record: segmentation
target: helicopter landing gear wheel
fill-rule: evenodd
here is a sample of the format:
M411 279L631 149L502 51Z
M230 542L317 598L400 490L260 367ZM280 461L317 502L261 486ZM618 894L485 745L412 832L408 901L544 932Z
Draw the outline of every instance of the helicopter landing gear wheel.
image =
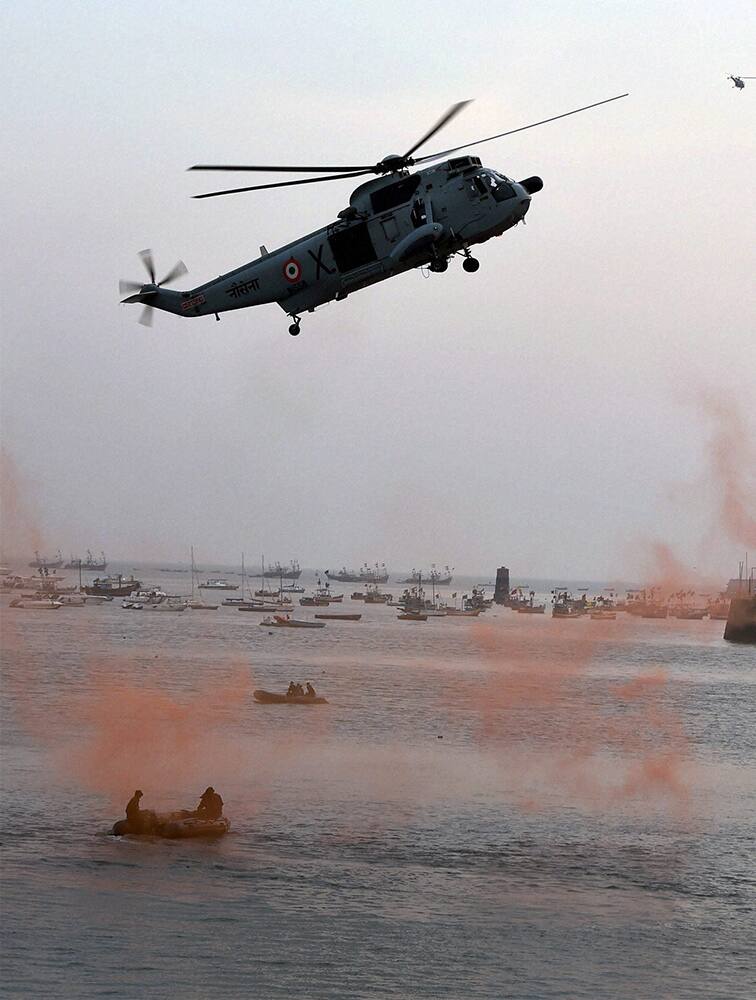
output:
M298 336L300 332L300 325L301 321L300 318L295 316L294 318L293 316L294 322L289 326L288 331L291 336Z
M429 270L434 273L442 273L448 270L448 260L444 259L438 259L431 262L429 266Z
M480 262L475 257L467 256L463 262L463 269L468 273L473 273L477 272L480 266Z

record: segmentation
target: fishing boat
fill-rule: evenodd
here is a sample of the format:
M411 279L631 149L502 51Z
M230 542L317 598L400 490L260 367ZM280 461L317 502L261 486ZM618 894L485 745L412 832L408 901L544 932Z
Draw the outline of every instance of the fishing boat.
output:
M305 705L328 704L327 699L321 696L295 695L280 694L258 689L253 692L253 697L258 703L265 704L282 704Z
M485 586L482 585L473 587L469 596L465 595L463 599L463 605L466 610L477 609L484 611L492 607L493 603L493 598L488 598L485 591Z
M730 600L721 596L717 599L710 602L708 606L708 611L710 620L722 620L726 621L728 617L730 604Z
M656 604L647 604L641 612L640 617L644 619L666 619L669 614L669 610L666 605Z
M552 608L552 618L563 620L568 620L577 619L583 617L585 612L584 603L583 599L574 599L569 591L557 589L553 591Z
M450 585L453 577L453 567L445 566L443 571L438 570L435 563L431 565L431 570L427 573L417 570L413 567L409 577L398 582L406 585L417 584L419 585L422 580L435 584L437 586L446 586Z
M96 596L123 597L127 597L133 592L139 590L143 584L132 576L128 578L119 575L95 579L91 584L83 588L86 594Z
M64 561L60 549L57 551L57 557L53 560L46 557L40 557L39 553L35 550L35 558L27 564L30 568L41 569L57 569L62 567Z
M359 613L316 613L313 617L317 619L343 621L360 621L363 616Z
M369 567L366 561L359 571L351 570L347 570L344 566L340 571L334 572L326 569L325 573L326 577L337 582L351 583L353 582L362 583L385 584L388 580L389 575L384 562L380 565L376 562L374 567Z
M288 616L276 614L259 623L261 627L274 628L285 628L318 629L325 628L325 622L315 622L289 618Z
M219 605L206 602L202 599L201 592L199 597L195 597L196 569L193 546L190 547L191 571L191 597L187 604L188 608L192 610L217 610Z
M301 569L297 560L293 560L288 566L282 566L279 561L267 570L263 570L262 577L271 579L282 578L288 580L297 580L301 574Z
M331 593L330 586L328 582L323 586L320 579L317 580L318 586L311 595L300 598L299 603L303 606L326 606L332 603L341 603L343 600L343 594L336 595Z
M83 560L72 555L68 563L65 564L64 568L69 569L79 569L86 572L97 572L104 571L107 567L107 562L104 552L101 552L101 559L95 559L90 550L87 550L87 558Z
M599 608L590 611L589 616L591 620L597 620L601 621L612 620L616 620L617 616L617 612L613 610Z
M281 590L282 593L295 594L302 594L305 592L305 588L303 586L292 583L282 587Z
M381 591L377 584L368 584L362 598L366 604L386 604L393 600L393 594Z
M427 621L428 615L426 612L409 612L405 611L397 615L397 619L401 621L418 621L423 622Z
M522 593L517 601L510 604L518 614L545 614L545 604L535 604L535 592L530 590L526 598Z

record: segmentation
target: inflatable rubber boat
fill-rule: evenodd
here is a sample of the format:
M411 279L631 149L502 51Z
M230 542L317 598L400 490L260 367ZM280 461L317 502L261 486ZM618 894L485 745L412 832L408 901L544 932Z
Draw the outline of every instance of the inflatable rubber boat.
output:
M128 820L119 820L114 824L112 832L114 836L150 836L171 839L202 838L212 838L222 836L230 831L230 821L224 816L217 820L210 820L197 817L193 812L185 810L164 814L155 813L148 810L142 810L138 827L134 827Z
M328 704L327 699L321 696L295 695L280 694L257 689L253 692L253 696L256 701L263 704L300 704L304 705L321 704Z

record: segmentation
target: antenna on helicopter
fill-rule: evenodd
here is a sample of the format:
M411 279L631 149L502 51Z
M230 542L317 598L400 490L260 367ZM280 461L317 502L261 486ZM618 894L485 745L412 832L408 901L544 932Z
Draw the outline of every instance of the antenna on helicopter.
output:
M379 175L397 173L417 164L425 163L442 158L460 150L545 124L626 97L626 93L485 138L471 141L443 151L416 158L412 155L472 102L468 101L458 102L451 106L425 134L403 155L389 154L373 165L333 166L230 165L214 165L200 164L192 166L188 170L256 172L302 173L318 173L326 176L296 179L211 192L192 196L199 199L250 191L317 183L372 174Z
M139 252L139 256L143 263L150 279L149 284L126 280L119 281L119 290L122 295L128 292L136 292L122 299L122 303L144 302L145 306L139 318L139 323L144 326L152 327L154 309L149 303L149 297L154 296L160 287L189 272L186 266L180 259L159 283L154 280L156 275L152 253L151 249L146 249Z

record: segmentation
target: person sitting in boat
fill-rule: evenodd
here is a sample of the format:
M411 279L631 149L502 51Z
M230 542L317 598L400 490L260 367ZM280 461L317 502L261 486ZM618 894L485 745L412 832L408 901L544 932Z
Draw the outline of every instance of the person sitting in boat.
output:
M295 696L297 692L296 689L296 684L292 681L289 685L287 692L287 697L291 697Z
M314 698L316 696L316 692L313 686L310 682L306 682L306 690L305 692L306 696Z
M216 792L212 786L209 786L202 795L195 813L198 818L214 821L221 818L223 811L223 801L220 795Z
M132 829L139 830L142 826L142 811L140 808L140 800L143 795L142 790L136 790L125 808L127 822Z

